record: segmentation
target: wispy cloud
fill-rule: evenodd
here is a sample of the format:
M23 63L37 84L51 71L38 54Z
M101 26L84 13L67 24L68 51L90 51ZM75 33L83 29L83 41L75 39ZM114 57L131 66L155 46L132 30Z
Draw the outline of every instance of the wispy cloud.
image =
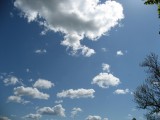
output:
M43 115L38 114L31 114L33 113L26 115L22 118L27 119L39 120L42 116Z
M9 75L8 77L3 80L3 81L6 86L10 85L14 85L18 83L19 83L19 81L17 77Z
M108 72L110 72L110 65L105 63L102 63L102 70Z
M84 0L72 1L68 0L62 1L47 1L47 2L43 0L33 1L23 0L17 0L14 2L14 6L19 9L23 12L24 17L28 19L28 22L36 21L37 22L45 28L43 34L48 30L56 32L62 32L64 35L64 39L61 43L61 45L63 45L67 47L67 49L71 49L71 53L74 55L80 53L85 56L89 57L94 54L95 54L95 51L87 46L86 45L82 45L81 42L85 37L93 41L97 40L99 38L105 34L112 28L118 25L119 21L123 19L124 18L123 9L122 5L119 3L115 1L107 1L104 3L100 3L100 0L91 0L93 1L88 0Z
M94 96L94 92L96 92L92 89L85 89L81 88L82 89L72 90L74 89L65 90L61 91L63 92L57 93L57 97L62 98L68 97L72 99L79 98L93 98Z
M76 115L80 112L82 112L82 109L80 108L73 108L71 112L71 117L74 118L75 118Z
M9 96L7 100L7 102L13 102L17 103L26 104L30 102L31 101L27 101L23 99L19 96Z
M0 116L0 120L12 120L10 119L9 118L4 116Z
M35 53L38 54L43 54L47 53L47 50L45 49L39 49L35 50Z

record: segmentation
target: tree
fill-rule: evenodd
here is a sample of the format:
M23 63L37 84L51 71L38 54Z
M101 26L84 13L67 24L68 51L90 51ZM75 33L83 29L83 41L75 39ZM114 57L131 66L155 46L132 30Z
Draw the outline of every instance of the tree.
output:
M136 120L136 118L131 119L134 120Z
M142 62L141 66L147 68L146 72L148 75L148 76L144 83L138 87L137 88L134 93L134 99L138 106L137 106L138 108L147 110L147 112L146 116L147 120L160 120L160 62L158 60L158 56L152 53L146 57L144 61L145 62Z
M144 3L144 4L149 5L151 5L156 4L158 7L158 14L160 19L160 0L146 0Z

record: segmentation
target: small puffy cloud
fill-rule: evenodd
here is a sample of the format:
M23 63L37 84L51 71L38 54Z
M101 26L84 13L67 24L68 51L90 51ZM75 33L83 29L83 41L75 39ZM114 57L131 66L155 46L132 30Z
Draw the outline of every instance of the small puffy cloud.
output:
M61 98L64 97L62 98L68 97L72 99L79 98L93 98L94 96L94 92L96 92L92 89L85 89L81 88L82 89L72 90L74 89L65 90L61 91L63 92L57 93L57 97Z
M88 120L101 120L101 117L99 116L94 116L90 115L85 119Z
M4 116L0 116L0 120L12 120L10 119L9 118Z
M54 106L53 108L49 107L44 107L37 110L37 114L38 113L42 115L49 115L58 116L65 117L65 110L62 106L61 104Z
M39 79L34 83L33 87L38 88L44 89L48 89L54 86L54 85L55 84L50 81L43 79Z
M110 65L103 63L102 66L103 71L110 72Z
M39 49L35 50L35 53L38 54L43 54L47 53L47 50L45 49Z
M118 55L116 56L123 56L125 54L120 50L119 51L118 50L116 54Z
M94 77L91 83L92 84L96 84L100 87L104 88L108 88L110 86L116 86L120 84L120 79L116 77L109 73L100 73L100 74Z
M33 98L42 99L48 99L50 96L49 95L39 91L37 88L27 87L22 86L14 88L14 94L17 96L29 96Z
M7 102L14 102L18 103L25 104L29 103L31 101L26 101L19 96L9 96L7 100Z
M82 112L82 109L80 108L73 108L71 112L71 117L73 118L79 113L77 112Z
M33 113L29 114L23 117L25 119L29 119L38 120L43 116L39 114L31 114Z
M8 77L3 80L3 81L6 86L10 85L14 85L18 83L19 83L19 81L17 77L13 76L8 76Z
M59 100L54 102L57 104L63 103L63 100Z
M116 94L125 94L129 93L129 89L124 89L126 90L120 89L118 89L113 92Z
M98 0L77 0L79 1L73 0L58 0L51 0L47 1L41 0L15 0L14 5L17 8L21 11L22 11L24 17L28 19L28 22L36 21L38 23L42 26L44 27L44 32L41 34L45 34L46 31L61 32L64 36L64 40L60 43L63 45L67 47L67 49L71 49L71 53L74 55L78 53L80 53L85 56L88 57L94 54L95 52L94 50L85 45L82 45L81 42L84 38L88 38L90 40L96 40L107 33L109 30L119 24L119 21L123 19L124 17L122 4L118 3L119 2L107 0L106 2L102 3Z

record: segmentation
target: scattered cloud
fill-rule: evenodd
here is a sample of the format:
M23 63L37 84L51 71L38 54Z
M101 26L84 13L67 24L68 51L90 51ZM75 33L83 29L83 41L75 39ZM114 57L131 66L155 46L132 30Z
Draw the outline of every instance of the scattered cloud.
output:
M85 119L88 120L101 120L101 117L99 116L94 116L90 115Z
M129 93L129 89L124 89L126 90L120 89L118 89L113 92L116 94L125 94Z
M82 109L80 108L73 108L71 112L71 117L74 118L75 118L75 116L79 113L77 112L82 112Z
M49 115L58 116L65 117L65 110L62 106L61 104L54 106L53 108L49 107L44 107L37 110L37 114L38 113L42 115Z
M35 53L38 54L43 54L47 53L47 50L45 49L39 49L35 50Z
M17 0L13 3L15 7L22 11L24 17L28 19L28 22L36 21L37 22L42 26L44 26L44 33L49 30L55 32L60 32L64 34L64 39L61 43L61 45L63 45L67 47L67 49L70 49L72 54L74 55L78 53L80 53L85 56L88 57L96 53L94 50L86 46L81 44L81 41L85 38L87 38L91 40L96 40L105 34L112 28L119 24L119 21L123 19L124 18L123 9L122 5L119 3L115 1L107 1L103 3L100 3L100 0L84 0L72 1L68 0L58 1L48 1L40 0L36 1L32 0Z
M116 86L120 84L120 79L116 77L109 73L100 73L100 74L94 77L91 83L92 84L96 84L100 87L104 88L108 88L110 86Z
M38 114L29 114L27 115L22 118L27 119L39 120L42 116L43 115Z
M103 120L110 120L108 118L104 118Z
M39 79L34 83L33 87L38 88L44 89L48 89L54 86L54 85L55 84L50 81L43 79Z
M64 97L62 98L68 97L72 99L79 98L92 98L95 96L93 95L95 91L92 89L85 89L81 88L82 89L72 90L74 89L65 90L61 91L63 92L57 93L57 97L61 98Z
M59 100L54 102L57 104L63 103L63 100Z
M42 99L46 99L47 100L50 96L48 94L41 92L36 88L28 87L21 86L19 87L14 88L14 94L17 96L29 96L33 98Z
M28 69L27 67L26 72L29 73L30 71L29 67Z
M107 52L107 49L106 48L102 48L100 49L104 52Z
M103 63L102 66L103 71L110 72L110 65L108 64Z
M10 85L14 85L18 83L19 83L19 81L17 77L13 76L11 76L9 75L8 77L3 80L3 81L6 86Z
M116 56L123 56L125 54L120 50L119 51L118 50L116 54L118 55Z
M31 101L26 101L19 96L9 96L7 100L7 102L13 102L17 103L26 104L30 102Z
M0 116L0 120L12 120L7 117L1 116Z

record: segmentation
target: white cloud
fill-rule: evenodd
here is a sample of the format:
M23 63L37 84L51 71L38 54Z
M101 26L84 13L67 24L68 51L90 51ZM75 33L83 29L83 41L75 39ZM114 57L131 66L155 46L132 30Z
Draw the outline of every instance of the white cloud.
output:
M116 86L120 84L120 79L116 77L109 73L100 73L100 74L94 77L91 83L92 84L96 84L100 87L104 88L108 88L110 86Z
M107 52L107 49L106 48L102 48L100 49L104 52Z
M124 89L126 90L120 89L118 89L113 92L116 94L125 94L129 93L129 89Z
M64 39L61 44L72 50L73 55L78 53L79 52L85 56L89 57L90 56L94 54L95 52L94 50L86 46L81 44L81 41L85 38L87 38L91 40L96 40L105 34L112 28L119 24L117 23L124 18L123 9L122 5L119 3L115 1L111 1L109 0L104 3L100 3L100 0L59 0L61 1L55 0L50 1L38 0L39 1L31 0L17 0L14 2L14 6L19 9L23 12L23 16L28 19L28 22L37 21L40 25L44 26L44 30L43 35L46 31L50 30L56 32L60 32L64 34Z
M25 116L22 118L28 119L39 120L42 116L39 114L29 114Z
M103 120L110 120L108 118L104 118Z
M63 100L59 100L54 102L57 104L63 103Z
M61 91L63 92L57 93L57 97L61 97L60 98L64 97L68 97L72 99L77 98L92 98L95 96L93 95L95 91L92 89L86 89L80 88L82 89L79 89L75 90L71 89L64 91L65 90Z
M43 54L47 53L47 50L45 49L38 49L34 51L36 52L35 53L39 54Z
M19 81L17 77L13 76L8 76L8 77L3 80L5 81L3 81L6 86L10 85L14 85L18 83L19 83Z
M71 117L73 118L79 113L77 112L82 112L82 109L80 108L73 108L71 112Z
M58 116L65 117L65 110L62 106L61 104L54 106L53 108L49 107L44 107L37 110L37 113L44 115L51 115Z
M29 96L33 98L42 99L48 99L50 96L49 95L39 91L37 88L28 87L20 86L21 87L14 88L14 94L18 96Z
M123 56L125 54L120 50L118 51L117 52L117 56Z
M50 81L43 79L39 79L34 83L33 87L44 89L48 89L52 87L53 86L55 86L53 85L55 84Z
M101 120L101 117L99 116L94 116L90 115L85 119L88 120Z
M102 66L103 71L110 72L110 65L103 63Z
M31 101L26 101L19 96L9 96L7 100L7 102L13 102L25 104L29 103Z
M7 117L1 116L0 116L0 120L12 120Z

